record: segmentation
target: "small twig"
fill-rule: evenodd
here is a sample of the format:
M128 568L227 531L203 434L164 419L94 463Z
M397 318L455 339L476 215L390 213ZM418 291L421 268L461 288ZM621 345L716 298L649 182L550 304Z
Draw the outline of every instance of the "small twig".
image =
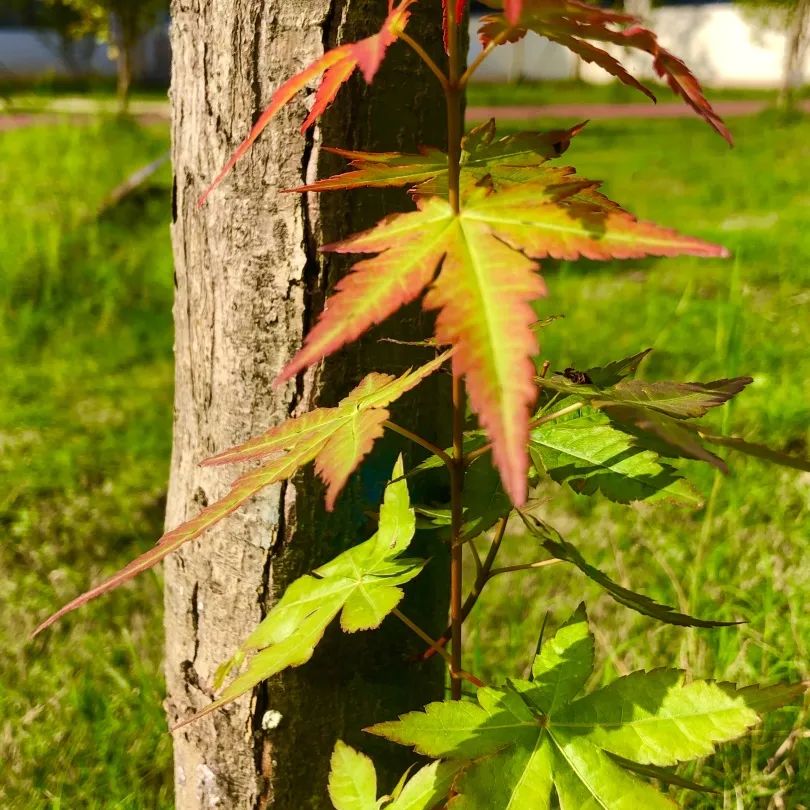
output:
M397 36L407 44L422 60L425 64L437 78L445 92L448 90L449 86L448 80L446 76L429 55L420 44L404 31L400 31Z
M433 443L413 432L387 419L383 424L383 426L401 435L418 444L430 452L430 453L439 457L448 468L452 468L453 461L445 451Z
M535 428L581 409L585 405L581 402L576 402L557 411L537 418L529 423L530 429ZM489 443L471 452L465 457L468 464L491 449L493 444Z
M452 657L444 648L439 641L434 640L414 622L398 609L394 607L392 614L401 621L423 641L430 645L430 649L441 655L447 663L449 667L452 667ZM456 676L468 681L477 687L481 687L485 685L480 679L470 673L460 669L456 671Z
M545 378L547 374L548 370L550 366L550 361L546 359L543 363L539 376L541 378Z

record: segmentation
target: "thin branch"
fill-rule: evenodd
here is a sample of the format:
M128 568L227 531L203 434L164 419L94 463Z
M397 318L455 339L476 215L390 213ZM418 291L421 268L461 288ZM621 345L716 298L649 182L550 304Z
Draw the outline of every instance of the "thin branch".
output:
M475 72L491 53L494 49L505 42L515 29L509 28L504 30L500 33L492 40L488 44L478 55L463 73L459 80L459 86L463 88Z
M452 667L451 655L445 650L439 641L434 640L414 622L398 609L394 608L391 613L401 621L423 641L430 645L430 649L434 650L444 658L448 665ZM456 675L468 681L477 687L481 687L485 685L482 681L472 674L462 670L458 670Z
M425 64L438 79L444 91L447 92L449 85L447 77L420 44L404 31L400 31L397 36L403 41L410 46L413 51L420 57Z
M508 515L501 520L481 569L473 585L460 610L460 619L462 624L471 613L490 577L490 572L499 551L505 532L508 521ZM451 639L453 626L449 626L435 644L442 646L446 645ZM428 659L438 651L432 648L423 653L423 659Z
M472 538L468 541L464 541L468 543L471 554L475 565L476 571L476 577L480 576L482 569L482 563L480 555L476 546L474 542L474 538Z
M383 424L383 426L401 435L418 444L441 459L444 464L450 468L453 466L453 460L444 450L426 439L411 431L387 419Z
M581 402L576 402L557 411L537 418L529 423L529 428L535 428L581 409L585 404ZM475 459L489 451L492 446L491 442L469 453L466 457L467 465Z

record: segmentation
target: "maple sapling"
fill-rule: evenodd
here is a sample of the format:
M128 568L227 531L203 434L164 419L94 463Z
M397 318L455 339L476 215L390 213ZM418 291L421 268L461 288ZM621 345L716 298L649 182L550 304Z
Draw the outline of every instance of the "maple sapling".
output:
M465 21L465 0L449 0L434 31L446 43L446 71L406 31L414 0L388 7L379 31L358 42L341 45L280 85L264 113L203 196L200 203L224 180L279 110L314 80L321 78L302 131L312 126L356 69L370 83L390 48L400 39L423 59L445 92L448 150L427 148L412 154L330 149L349 163L345 171L291 189L305 195L370 187L408 187L414 209L388 215L366 232L350 235L322 250L362 255L336 286L300 350L282 367L275 384L284 385L413 301L435 314L435 334L426 337L426 363L397 377L372 371L337 404L300 415L204 462L219 465L254 462L223 497L163 536L155 547L51 616L36 630L152 566L217 523L266 486L289 479L310 463L325 486L326 509L331 510L350 477L387 429L426 451L428 458L407 470L401 455L391 473L373 534L292 583L253 632L211 678L218 695L203 711L183 719L182 726L218 709L288 667L304 666L333 620L347 633L376 628L391 614L425 644L421 659L440 654L448 666L450 699L366 729L434 760L380 796L373 762L339 740L333 752L328 794L337 810L386 807L392 810L544 808L597 807L633 810L676 806L646 779L701 790L667 768L711 753L719 743L737 738L758 723L762 714L799 698L804 686L741 687L689 678L675 669L632 673L583 696L594 662L593 638L584 606L540 644L528 677L490 686L464 667L462 626L493 576L572 566L628 609L664 623L709 629L738 623L691 616L618 584L547 522L529 496L535 486L551 492L555 484L624 504L665 500L695 509L703 502L678 459L708 463L725 473L728 463L709 448L713 444L806 471L810 462L713 431L699 420L753 382L748 376L704 382L647 381L633 378L649 350L600 366L549 373L551 361L540 358L538 336L554 319L538 322L533 304L549 293L538 262L549 259L596 261L686 255L723 259L725 248L637 218L560 160L585 129L584 123L551 132L499 135L493 120L464 132L463 103L466 84L492 52L534 31L598 65L625 84L655 98L601 43L646 52L667 85L728 142L732 138L689 69L631 15L572 0L493 0L479 31L483 52L465 69L460 48L460 27ZM406 586L431 560L407 555L417 525L451 552L448 628L422 628L399 608ZM445 367L451 371L450 447L442 448L390 419L389 405ZM445 469L451 497L448 504L412 504L408 481L430 469ZM510 518L545 556L516 565L495 567ZM477 573L466 595L462 575L464 554L469 554ZM462 684L475 691L474 700L464 699ZM482 558L476 539L489 545ZM468 409L478 425L468 429Z

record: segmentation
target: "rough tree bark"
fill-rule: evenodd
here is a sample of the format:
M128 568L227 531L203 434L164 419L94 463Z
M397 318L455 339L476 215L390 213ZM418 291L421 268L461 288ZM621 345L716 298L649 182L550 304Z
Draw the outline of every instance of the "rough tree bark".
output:
M196 209L196 198L246 132L278 84L338 42L356 39L373 31L385 15L385 3L360 0L173 0L173 115L176 374L174 446L166 525L171 528L223 493L234 471L196 466L205 457L319 404L332 404L370 369L397 371L430 358L426 350L381 343L375 338L393 331L389 326L294 383L274 392L270 382L300 344L323 302L325 290L347 266L319 256L316 246L371 224L387 205L407 206L404 196L359 191L348 197L307 198L279 192L336 165L319 148L321 142L355 148L413 149L418 143L443 145L444 118L436 82L402 43L395 45L372 90L355 78L318 128L304 138L297 133L308 103L300 98L284 111L203 209ZM389 769L402 767L401 753L358 732L361 727L440 696L443 686L441 666L412 664L407 658L420 647L390 618L377 633L329 634L310 664L277 677L247 698L174 734L177 808L272 808L295 810L328 807L325 788L329 754L338 735L380 758ZM290 580L333 555L341 546L369 535L362 509L372 503L395 459L394 439L388 439L340 499L336 513L325 518L320 485L307 472L289 484L272 487L200 540L170 557L165 567L167 715L171 724L209 703L212 673L257 623ZM436 560L414 584L405 609L437 632L446 618L444 572ZM438 407L445 385L439 379L423 393L412 394L396 418L441 440L448 408ZM437 4L428 3L416 12L412 33L428 36L438 59ZM423 336L430 327L415 307L397 321L398 335Z

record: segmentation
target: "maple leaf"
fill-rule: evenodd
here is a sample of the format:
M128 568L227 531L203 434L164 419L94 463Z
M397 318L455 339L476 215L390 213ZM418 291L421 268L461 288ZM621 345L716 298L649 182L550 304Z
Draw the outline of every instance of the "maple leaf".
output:
M465 766L453 784L452 808L460 810L549 810L554 790L558 806L566 808L667 809L677 805L631 771L666 776L659 769L708 755L720 743L737 738L759 722L761 712L775 709L800 697L806 688L801 684L761 688L742 687L708 681L688 680L682 672L664 669L633 673L583 697L578 697L594 667L594 642L583 605L542 647L533 663L531 680L508 681L503 688L484 687L477 691L477 702L451 701L430 704L423 710L365 729L428 756L446 758Z
M322 76L313 105L301 128L302 133L308 129L333 101L341 87L358 68L368 84L372 82L385 56L387 50L407 25L410 15L410 7L416 0L403 0L397 7L389 6L389 13L379 31L375 34L357 42L342 45L327 52L307 68L286 81L275 91L270 103L251 130L247 138L241 143L210 186L200 197L199 204L203 204L209 195L250 148L276 113L313 80Z
M71 601L39 625L34 632L34 636L66 614L152 567L169 554L197 537L237 509L249 498L271 484L290 478L304 465L314 460L317 473L326 484L326 508L330 510L349 476L383 433L383 423L390 417L386 407L439 368L453 354L449 350L428 363L397 378L389 374L375 373L368 374L353 391L332 408L320 408L286 422L243 444L225 451L203 462L207 466L261 460L262 466L238 477L224 497L206 507L195 517L163 535L155 546L131 562L113 576Z
M643 615L651 617L661 622L680 626L710 628L735 625L741 622L706 620L678 612L674 608L656 602L649 597L635 592L618 584L600 570L586 561L577 548L563 538L558 531L534 515L526 514L519 510L518 514L529 531L540 540L544 548L555 559L572 564L590 579L601 587L615 600L620 604Z
M335 810L379 810L382 806L389 810L434 810L438 802L447 794L460 767L458 763L436 761L424 766L410 777L410 769L403 776L391 795L377 798L377 776L373 763L369 758L339 740L336 745L331 758L328 791Z
M599 491L613 502L626 503L644 500L653 501L664 499L696 508L702 505L702 498L672 466L662 463L655 452L637 445L633 437L613 426L605 414L593 413L570 420L547 423L532 430L529 447L531 458L539 472L545 471L556 483L567 484L576 492L589 495Z
M416 528L401 457L396 463L381 506L378 530L370 539L351 548L291 584L263 620L247 638L233 657L218 668L213 683L218 689L226 677L251 655L247 668L228 685L220 697L197 714L179 723L178 728L214 711L248 691L261 681L289 667L299 666L311 658L328 625L340 614L340 626L347 633L376 628L405 595L399 586L413 579L421 572L426 561L402 556L412 540Z
M483 45L511 43L518 40L530 30L569 49L587 61L596 63L623 82L641 91L654 100L654 95L636 79L609 53L592 45L589 40L609 43L646 52L652 56L654 70L672 89L731 145L732 141L730 132L703 94L700 84L683 61L661 46L654 32L642 26L637 18L627 14L609 11L577 0L505 0L504 13L489 15L483 18L479 36Z
M587 121L566 130L555 130L541 133L523 132L502 137L496 140L495 121L491 120L475 128L462 139L461 168L461 184L468 189L487 177L495 188L534 179L535 174L526 170L541 166L549 160L561 156L568 148L572 138L581 132ZM351 170L334 176L320 179L313 183L290 190L294 192L343 190L364 187L393 187L413 185L412 194L433 194L447 196L448 159L446 153L428 147L415 154L391 152L376 153L327 148L326 150L350 160Z
M351 273L341 280L305 344L278 377L279 384L354 339L429 288L423 304L426 309L439 309L435 335L439 343L454 345L453 373L466 377L471 403L493 442L494 459L513 503L525 502L529 409L536 395L531 357L537 350L531 302L546 293L535 259L547 257L572 260L582 257L599 259L688 254L707 256L726 256L724 249L636 219L594 190L599 184L576 177L570 168L540 166L535 181L497 190L476 187L466 193L462 210L457 215L442 197L417 198L417 211L389 216L372 229L325 248L339 252L378 253L355 264Z

